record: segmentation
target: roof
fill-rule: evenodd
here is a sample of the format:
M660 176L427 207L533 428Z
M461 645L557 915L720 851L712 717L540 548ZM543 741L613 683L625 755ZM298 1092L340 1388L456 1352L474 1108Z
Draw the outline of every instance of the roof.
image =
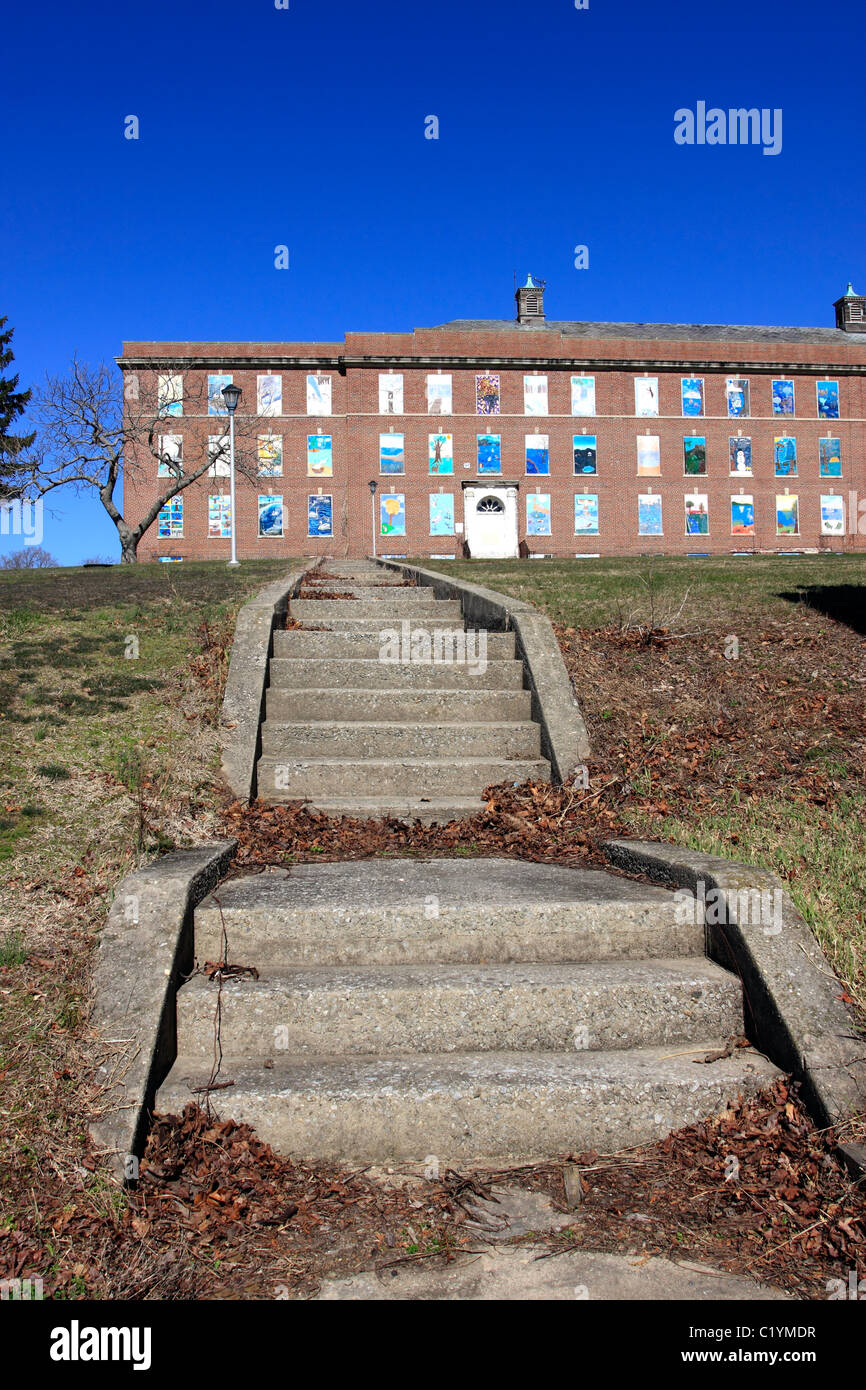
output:
M544 320L543 324L523 325L511 319L502 320L458 319L434 327L467 332L499 332L511 330L523 334L545 330L560 333L564 336L593 340L616 339L765 343L772 344L797 344L860 347L866 349L866 334L862 338L835 328L806 327L655 323L609 323Z

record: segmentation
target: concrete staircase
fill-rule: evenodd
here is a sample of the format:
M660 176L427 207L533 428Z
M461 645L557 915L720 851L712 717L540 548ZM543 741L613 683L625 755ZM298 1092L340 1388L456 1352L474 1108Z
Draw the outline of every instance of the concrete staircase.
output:
M225 961L259 971L214 982L196 973L178 995L178 1059L157 1100L160 1111L178 1111L211 1076L218 997L222 1062L217 1082L232 1085L211 1095L215 1111L249 1123L276 1149L298 1158L417 1163L434 1154L443 1165L545 1158L569 1150L609 1150L649 1141L716 1111L738 1093L751 1093L778 1074L770 1063L749 1050L705 1064L702 1059L744 1028L740 982L704 957L704 928L682 922L668 891L606 873L496 859L309 864L225 882L195 912L196 954L199 963Z
M327 561L327 577L311 574L305 586L314 592L351 594L346 599L304 598L291 601L288 618L302 625L275 633L257 778L259 798L271 801L303 800L324 813L376 817L387 815L436 823L474 814L482 808L481 793L486 786L507 780L550 779L550 764L540 755L540 728L532 721L522 662L515 657L514 633L485 633L461 653L453 651L465 629L459 601L437 601L430 590L404 584L398 576L371 563ZM433 643L447 639L443 654L458 660L423 660L425 640ZM399 660L384 659L388 632L396 635Z

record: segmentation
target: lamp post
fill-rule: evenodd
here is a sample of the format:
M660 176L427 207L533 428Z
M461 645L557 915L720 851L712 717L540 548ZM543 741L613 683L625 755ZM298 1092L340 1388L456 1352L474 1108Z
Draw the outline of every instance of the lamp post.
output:
M376 558L377 552L377 528L376 524L377 520L376 511L376 494L378 483L376 479L371 479L368 485L370 489L372 506L372 515L373 527L372 531L373 543L373 558Z
M234 416L242 391L238 385L228 384L221 391L230 418L230 499L231 521L231 556L229 566L235 566L239 564L236 551L236 503L235 480L235 449Z

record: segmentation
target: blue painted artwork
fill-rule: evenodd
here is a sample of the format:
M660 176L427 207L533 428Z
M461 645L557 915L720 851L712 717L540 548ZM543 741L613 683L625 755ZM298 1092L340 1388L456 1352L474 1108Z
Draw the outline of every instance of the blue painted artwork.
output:
M704 412L704 384L702 379L696 378L682 378L681 383L682 413L684 417L702 416Z
M429 494L429 535L434 536L440 535L449 536L454 535L454 498L452 494Z
M309 495L308 500L308 536L329 536L333 535L332 499L331 495Z
M573 435L573 444L574 475L587 474L595 475L597 471L597 436L583 435Z
M775 476L792 476L797 474L797 457L796 438L788 436L780 436L774 438L774 450Z
M208 415L226 415L227 411L222 393L223 387L232 383L232 375L215 374L208 376Z
M477 439L477 465L478 473L499 474L501 470L501 436L497 434L478 434Z
M403 474L405 470L405 450L403 434L390 433L379 435L379 467L380 473L389 474Z
M158 517L158 537L163 538L183 537L183 498L178 496L172 499L161 508Z
M752 476L752 444L751 437L731 436L729 440L730 475Z
M827 477L841 477L841 441L836 438L821 438L819 442L819 466L820 476Z
M794 381L789 379L772 380L772 397L773 415L778 416L793 416L795 399L794 394Z
M817 382L817 402L819 418L830 419L839 419L839 390L837 381L824 380Z
M527 535L551 535L551 500L549 494L528 494L526 500Z
M259 537L283 537L283 501L282 496L274 495L260 495L258 499Z
M598 496L594 494L575 494L574 503L574 530L576 535L587 534L597 534L599 530L599 517Z
M659 494L647 494L638 498L638 511L639 535L662 535L662 500Z
M527 475L549 475L549 459L548 436L540 435L526 435L526 446L525 469Z

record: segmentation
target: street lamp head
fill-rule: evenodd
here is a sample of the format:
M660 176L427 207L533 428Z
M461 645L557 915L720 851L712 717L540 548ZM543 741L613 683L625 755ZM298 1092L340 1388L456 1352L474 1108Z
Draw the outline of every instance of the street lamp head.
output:
M375 495L378 485L377 480L371 479L368 485L371 491L371 495Z
M230 415L234 414L243 390L238 386L233 384L229 384L222 388L222 394L227 410Z

